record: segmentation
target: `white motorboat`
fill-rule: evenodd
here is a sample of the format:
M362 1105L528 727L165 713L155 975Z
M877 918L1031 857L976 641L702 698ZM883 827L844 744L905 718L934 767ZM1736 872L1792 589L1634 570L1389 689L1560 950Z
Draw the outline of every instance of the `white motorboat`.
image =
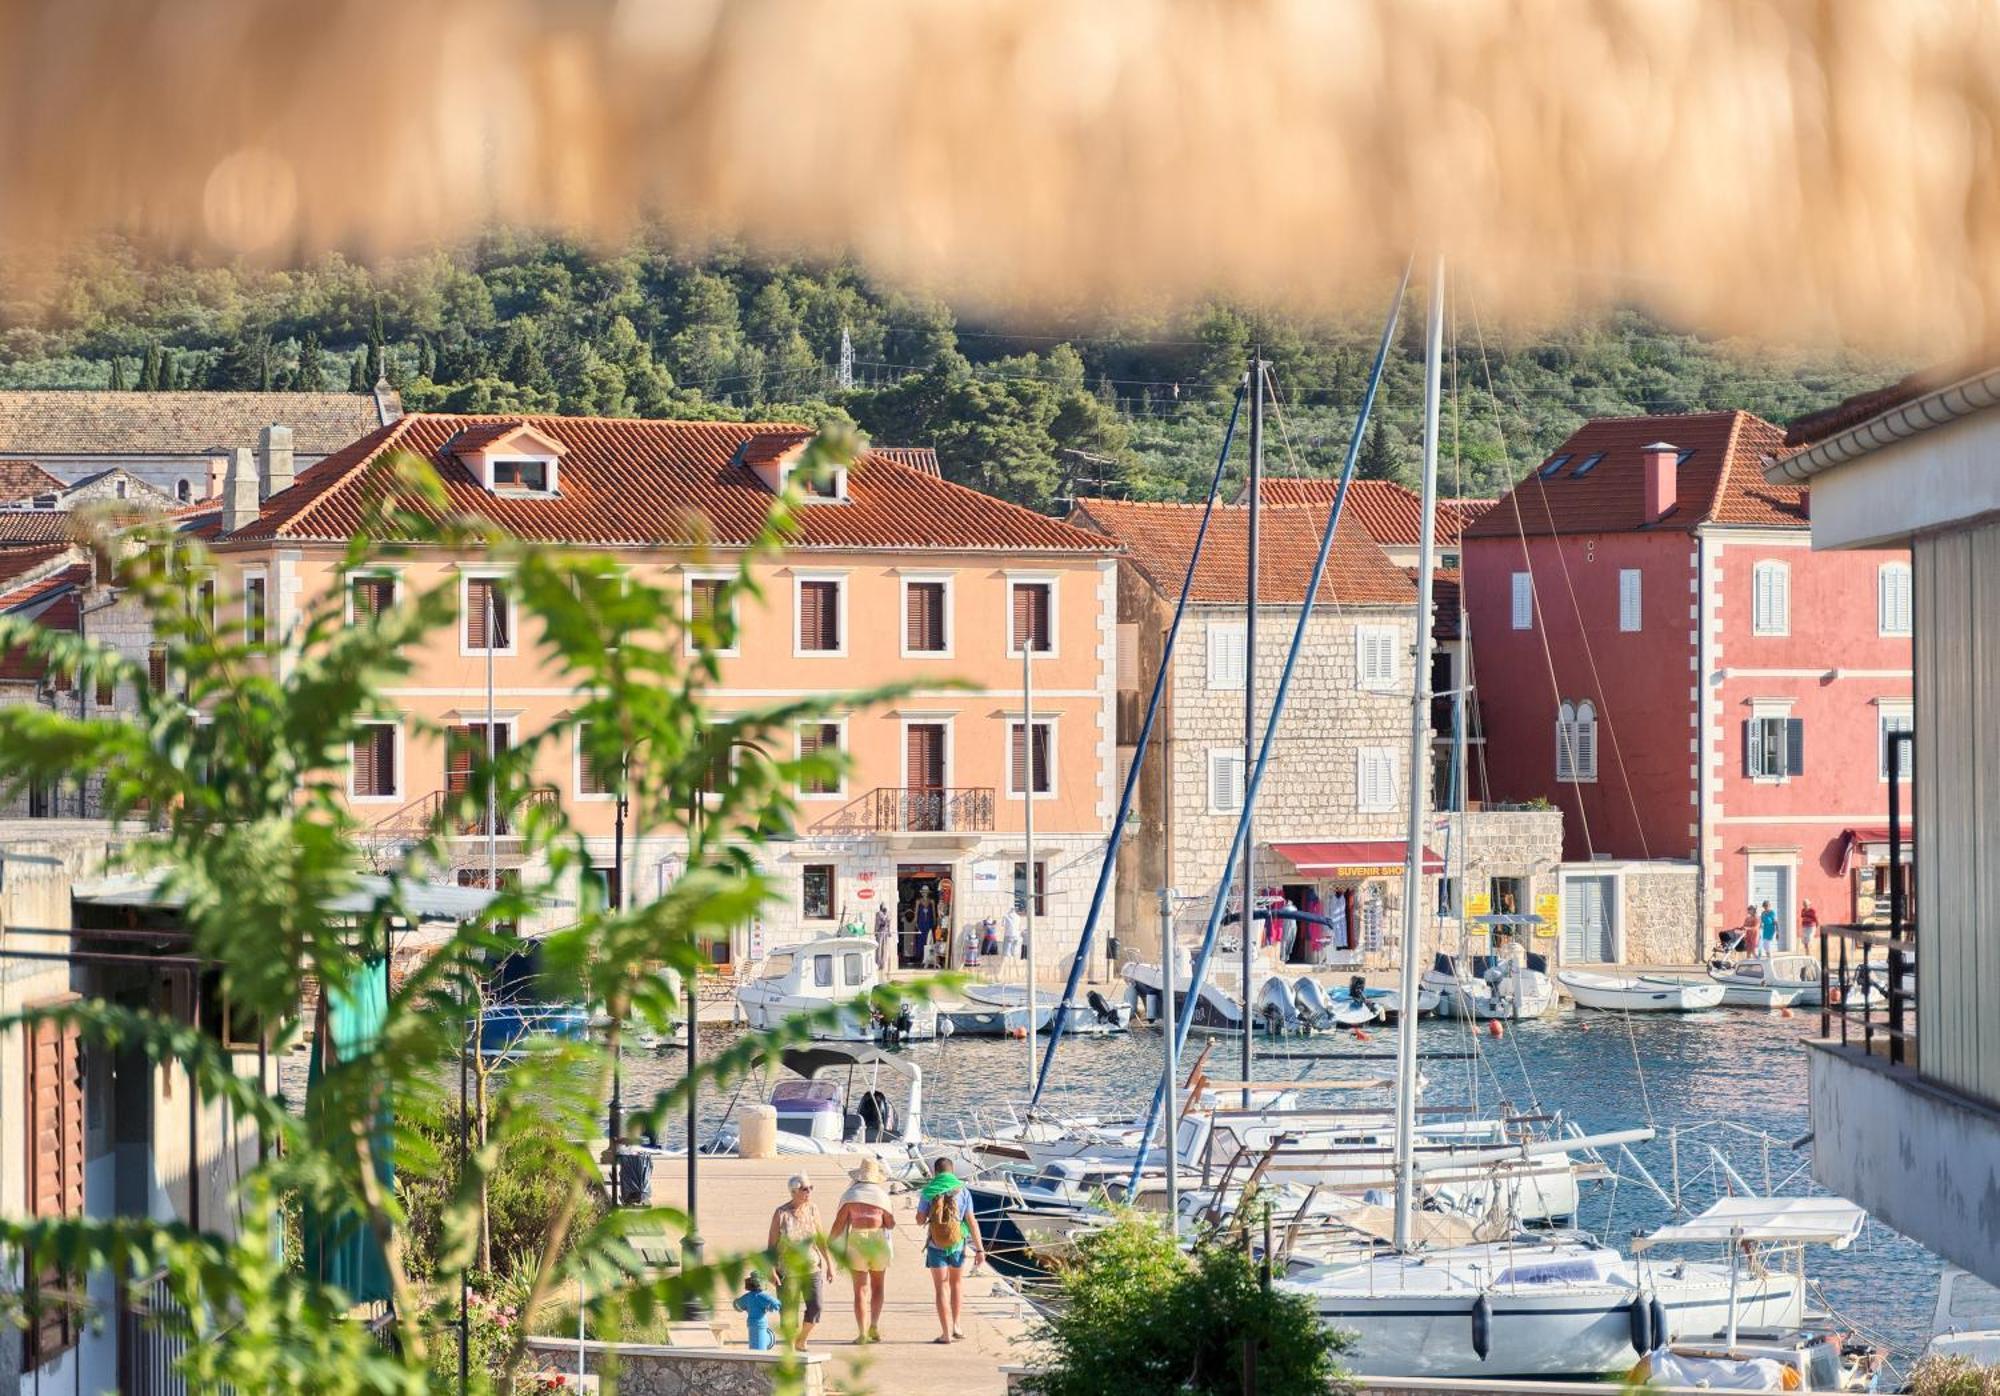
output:
M1440 951L1422 981L1423 987L1439 994L1438 1015L1479 1020L1516 1020L1543 1017L1555 1006L1556 992L1547 974L1546 957L1532 953L1517 961L1509 957L1474 956L1469 970L1460 966L1457 958Z
M2000 1288L1956 1266L1946 1265L1941 1274L1931 1336L1922 1357L1951 1357L1965 1359L1986 1367L2000 1362Z
M1316 981L1308 977L1298 979L1293 988L1300 1016L1309 1026L1321 1029L1366 1027L1382 1020L1384 1011L1379 1001L1370 995L1361 976L1353 976L1344 991L1329 993Z
M1567 990L1579 1008L1629 1012L1693 1012L1716 1008L1723 1000L1725 987L1712 981L1645 975L1621 976L1566 969L1556 974L1557 981Z
M833 937L779 949L766 959L762 973L739 987L736 996L740 1011L751 1028L774 1028L797 1014L842 1006L879 987L874 943L853 937ZM811 1035L817 1041L906 1041L930 1039L951 1032L931 1003L904 1001L895 1013L863 1016L844 1009L833 1025L815 1028Z
M795 1075L774 1082L767 1102L776 1115L775 1151L780 1155L870 1154L880 1159L892 1177L919 1181L929 1176L929 1163L922 1150L922 1069L905 1055L868 1044L829 1042L782 1050L779 1061ZM742 1135L735 1119L725 1119L701 1151L712 1154L735 1154Z
M1311 1024L1301 1019L1296 999L1290 982L1279 976L1273 975L1263 980L1257 995L1255 1021L1262 1030L1273 1035L1300 1033L1310 1030Z
M1724 987L1724 1003L1731 1006L1777 1009L1797 1004L1818 1005L1820 1001L1820 968L1816 957L1801 953L1774 953L1763 956L1711 961L1708 977Z
M1364 991L1367 999L1378 1007L1383 1021L1392 1023L1401 1019L1401 989L1370 987ZM1417 996L1418 1018L1434 1016L1440 1011L1441 993L1437 988L1425 985L1419 988Z
M1187 1023L1191 1032L1238 1033L1242 1031L1242 1007L1239 999L1211 980L1203 985L1191 1009L1185 985L1189 978L1184 965L1176 967L1176 1020ZM1131 962L1122 967L1121 974L1127 984L1124 999L1130 1011L1157 1023L1162 1017L1160 965L1149 963Z
M1126 1031L1133 1011L1130 1004L1110 1002L1099 990L1086 990L1083 1004L1070 1003L1065 1006L1058 997L1037 991L1034 1006L1037 1031L1047 1032L1058 1013L1064 1015L1063 1032L1067 1035L1102 1035ZM983 983L968 986L963 993L970 1004L1010 1010L1015 1016L1010 1024L1025 1027L1027 1019L1027 991L1024 985Z
M1354 1263L1335 1262L1294 1271L1278 1283L1309 1298L1325 1323L1354 1335L1344 1360L1355 1370L1383 1376L1498 1379L1597 1378L1622 1373L1657 1346L1655 1334L1705 1335L1726 1330L1734 1313L1761 1327L1794 1328L1805 1311L1802 1285L1795 1274L1737 1272L1727 1265L1680 1262L1662 1268L1636 1264L1615 1250L1586 1239L1521 1236L1509 1241L1378 1256Z

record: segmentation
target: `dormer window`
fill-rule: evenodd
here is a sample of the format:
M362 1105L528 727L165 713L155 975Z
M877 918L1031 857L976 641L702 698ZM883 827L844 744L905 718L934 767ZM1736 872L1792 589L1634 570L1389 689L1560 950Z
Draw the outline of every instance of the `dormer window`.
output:
M58 497L52 493L36 495L32 501L32 508L38 510L55 510L58 506Z
M547 493L550 489L549 479L552 462L541 459L498 458L491 461L491 489L497 493Z
M787 480L794 472L799 474L798 482L803 502L840 502L846 499L846 472L844 468L838 468L819 474L799 472L796 466L787 466L784 473Z

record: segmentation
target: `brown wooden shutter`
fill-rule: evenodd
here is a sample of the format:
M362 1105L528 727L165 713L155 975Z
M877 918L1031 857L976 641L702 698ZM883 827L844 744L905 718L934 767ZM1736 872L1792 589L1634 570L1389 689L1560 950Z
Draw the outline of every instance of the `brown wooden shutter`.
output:
M148 683L155 693L162 693L166 691L168 674L167 653L164 647L154 646L148 650Z
M839 731L837 723L815 723L801 727L799 737L799 754L803 759L826 752L837 753L839 749ZM809 777L804 783L805 794L830 794L838 789L837 778L823 775Z
M1018 792L1045 792L1048 787L1048 748L1049 730L1045 724L1037 723L1031 727L1019 722L1011 724L1011 788ZM1032 750L1033 784L1029 782L1029 754Z
M712 578L698 578L691 581L690 604L690 619L697 623L712 623L715 617L721 582Z
M1049 650L1049 589L1046 583L1017 583L1013 590L1013 629L1016 649L1031 647L1037 652Z
M944 628L944 584L940 582L911 583L908 589L907 646L912 652L936 652L945 649Z
M377 775L375 759L376 747L372 732L365 732L354 740L351 745L352 787L356 795L364 796L377 794Z
M907 730L907 759L909 784L914 789L937 789L943 786L944 770L943 728L934 724L913 724Z
M485 638L487 634L489 589L487 583L480 579L472 579L467 582L466 595L466 632L468 648L479 649L487 647Z
M377 617L393 604L394 579L385 577L360 577L353 580L351 586L351 602L354 621L361 622ZM478 633L469 629L468 634Z
M474 766L484 745L484 735L479 726L461 725L447 727L446 788L448 793L455 796L463 793L470 788Z
M799 597L800 619L800 649L808 651L833 651L840 647L837 583L826 581L808 581L801 583Z
M26 1210L32 1218L80 1217L84 1204L83 1093L80 1033L75 1025L39 1022L31 1028L27 1064ZM37 1265L29 1261L31 1289L48 1292L24 1335L23 1371L40 1366L75 1344L75 1314L59 1297L69 1284L61 1268Z

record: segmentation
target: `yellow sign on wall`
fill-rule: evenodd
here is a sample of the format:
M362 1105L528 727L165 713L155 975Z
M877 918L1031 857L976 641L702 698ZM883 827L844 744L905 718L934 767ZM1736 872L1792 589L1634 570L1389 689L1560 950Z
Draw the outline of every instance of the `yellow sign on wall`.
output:
M1552 938L1558 933L1560 919L1560 895L1551 891L1537 895L1535 908L1536 914L1542 918L1542 924L1535 928L1535 936L1542 938Z
M1491 909L1491 897L1488 891L1467 892L1465 899L1465 916L1470 917L1489 914Z

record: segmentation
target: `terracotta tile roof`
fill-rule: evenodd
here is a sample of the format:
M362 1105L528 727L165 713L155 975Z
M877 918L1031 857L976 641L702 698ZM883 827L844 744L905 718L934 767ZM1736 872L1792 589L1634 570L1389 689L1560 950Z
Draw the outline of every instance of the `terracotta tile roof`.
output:
M1079 524L1097 529L1123 544L1132 563L1165 596L1179 595L1204 508L1199 504L1146 503L1090 498L1077 501L1070 517ZM1326 507L1278 507L1260 513L1259 600L1295 605L1301 602L1326 522ZM1393 565L1359 523L1344 514L1337 531L1320 600L1351 604L1414 605L1416 590L1408 575ZM1244 601L1247 564L1247 508L1233 505L1217 507L1189 596L1196 602L1224 603Z
M1355 479L1349 487L1347 506L1373 539L1386 546L1418 546L1421 517L1421 496L1393 480ZM1337 492L1337 480L1325 477L1278 477L1264 480L1261 499L1268 505L1331 505ZM1457 544L1465 525L1482 514L1495 502L1487 499L1439 499L1437 513L1436 542L1441 546Z
M1762 478L1763 460L1784 450L1782 429L1746 411L1729 411L1593 419L1585 423L1510 492L1464 530L1464 537L1515 537L1518 529L1535 535L1640 531L1691 531L1704 522L1800 529L1809 528L1803 487L1771 485ZM1662 440L1689 452L1677 470L1677 507L1656 523L1644 522L1642 448ZM1600 458L1580 477L1575 471L1594 456Z
M1828 408L1793 419L1785 432L1785 445L1800 450L1841 433L1935 391L1989 371L2000 363L2000 346L1992 346L1976 354L1947 364L1933 365L1914 372L1894 383L1856 394Z
M71 548L66 544L54 546L0 550L0 609L5 609L8 603L6 597L16 586L18 579L30 576L39 582L39 574L47 569L48 565L72 553Z
M11 504L30 499L37 495L60 491L65 487L64 483L33 462L26 460L0 460L0 504Z
M0 613L25 612L44 629L73 632L79 625L79 591L90 581L91 565L79 562L34 576L32 580L0 590ZM19 647L0 651L0 682L39 683L47 673L46 662ZM70 552L67 548L52 551L41 559L44 564ZM27 571L12 571L8 577L28 575Z
M301 471L294 485L267 500L260 518L222 541L286 539L344 541L361 525L366 504L381 486L372 465L394 451L409 451L429 461L443 483L448 510L459 516L480 516L523 539L608 546L673 546L704 539L722 546L746 544L763 525L773 496L738 452L752 441L799 443L811 433L798 425L582 418L510 417L499 419L418 413L406 416ZM798 549L925 549L1102 553L1112 551L1101 536L866 452L848 473L848 499L802 507L791 547ZM565 443L558 498L499 498L486 492L446 447L453 437L496 421L526 424ZM186 515L186 528L201 533L213 515Z
M929 475L941 477L941 468L935 449L931 447L904 447L874 446L872 452L887 459Z
M84 455L139 456L206 455L241 446L255 446L262 428L275 423L293 428L295 452L309 456L327 455L382 425L383 415L374 394L289 392L125 392L73 390L0 391L0 454L42 457ZM392 392L387 395L391 414L400 412L400 403Z
M51 511L0 511L0 550L10 551L24 547L34 547L54 543L67 543L76 535L77 517L67 512Z

